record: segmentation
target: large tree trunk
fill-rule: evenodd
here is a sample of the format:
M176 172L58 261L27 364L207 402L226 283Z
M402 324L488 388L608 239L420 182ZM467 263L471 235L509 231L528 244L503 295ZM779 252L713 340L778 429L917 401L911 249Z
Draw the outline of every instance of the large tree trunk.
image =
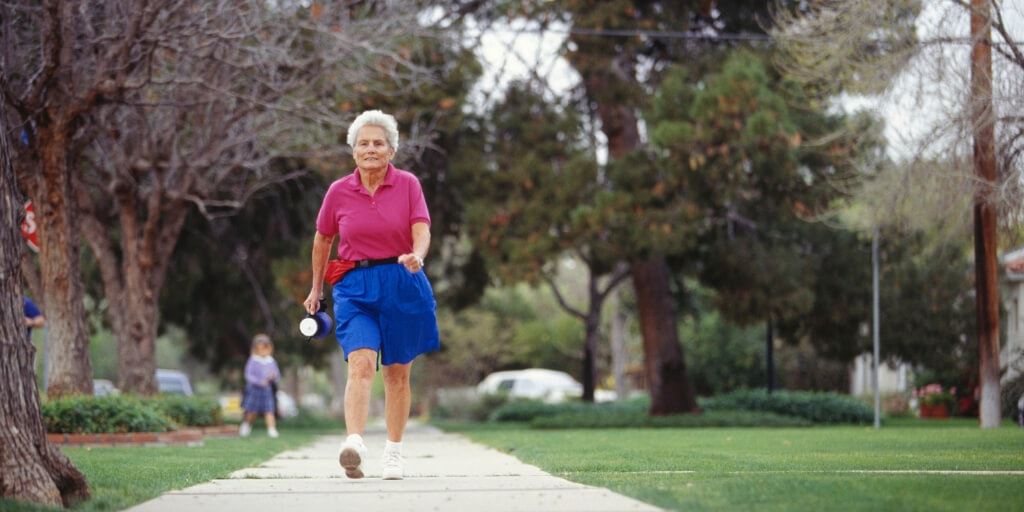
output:
M653 255L645 259L632 262L630 269L637 297L644 351L646 377L649 384L652 401L650 413L654 415L693 412L697 410L693 390L687 375L676 327L677 319L674 301L669 288L670 271L663 255ZM623 56L610 56L608 61L596 64L592 61L578 66L588 94L596 103L602 129L608 140L608 151L611 159L621 158L641 146L636 114L630 106L623 104L613 91L623 88L621 81L630 79L634 66Z
M645 260L632 262L631 271L636 291L645 356L645 367L651 399L650 415L659 415L694 412L698 411L693 390L688 381L682 347L678 338L675 305L668 285L671 280L670 269L662 256L653 256Z
M972 0L971 21L972 50L971 57L971 90L972 124L974 128L974 168L979 182L974 205L977 327L979 348L979 378L981 389L979 419L981 428L997 428L1001 420L1000 402L999 325L999 293L997 281L997 211L991 195L997 181L995 155L994 130L995 120L992 103L991 17L989 0Z
M132 188L119 188L115 203L120 229L113 232L100 220L104 214L91 202L83 184L79 182L75 185L81 188L78 195L88 207L83 208L83 232L98 261L105 295L111 306L107 308L108 318L118 343L118 385L122 391L146 395L156 394L158 390L156 379L155 344L159 322L159 300L171 255L182 230L188 207L185 202L165 200L164 189L158 185L148 189L148 196L139 198Z
M70 394L92 394L92 372L83 300L84 294L79 272L79 254L80 242L68 169L69 126L58 120L48 126L40 127L38 137L42 175L35 183L33 199L38 225L40 244L40 263L47 328L47 366L50 370L47 380L47 394L52 397Z
M19 276L20 249L23 242L18 232L21 204L16 195L10 149L6 137L9 128L2 108L0 108L0 212L4 220L0 223L0 498L30 502L50 506L69 506L89 497L89 491L84 477L61 452L47 442L40 412L33 364L35 350L27 338L22 307L22 291Z
M156 378L155 343L157 331L158 314L157 299L153 294L160 292L147 289L138 289L128 286L119 310L115 312L111 311L110 317L114 325L118 351L118 378L119 388L124 391L144 395L152 395L158 392Z

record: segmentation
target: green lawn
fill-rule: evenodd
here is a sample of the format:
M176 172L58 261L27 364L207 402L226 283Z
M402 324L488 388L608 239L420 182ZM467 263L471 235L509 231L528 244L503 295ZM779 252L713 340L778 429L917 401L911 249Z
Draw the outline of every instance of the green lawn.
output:
M329 432L319 428L290 428L283 425L279 439L268 439L260 425L249 438L209 438L201 447L188 447L180 446L69 448L62 449L85 475L93 497L73 510L94 511L120 510L148 500L170 490L179 489L226 476L235 470L255 466L282 451L294 448L311 441L318 436ZM0 511L26 511L49 510L0 500Z
M608 488L658 506L678 510L1024 510L1024 475L927 474L923 473L857 473L856 470L956 470L1007 470L1024 472L1024 430L1008 423L1001 429L981 431L973 421L936 422L896 420L878 432L869 427L822 427L791 429L763 429L759 428L715 429L535 430L529 428L443 425L572 481Z

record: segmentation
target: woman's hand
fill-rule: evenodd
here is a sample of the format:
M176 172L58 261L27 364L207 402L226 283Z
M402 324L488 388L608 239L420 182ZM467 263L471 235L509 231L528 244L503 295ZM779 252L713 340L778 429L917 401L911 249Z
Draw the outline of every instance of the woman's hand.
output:
M422 269L424 263L422 258L413 253L408 253L399 256L397 261L401 264L411 273L416 273Z
M303 303L306 310L311 315L316 313L319 309L320 300L322 296L322 290L312 289L310 293L306 300Z

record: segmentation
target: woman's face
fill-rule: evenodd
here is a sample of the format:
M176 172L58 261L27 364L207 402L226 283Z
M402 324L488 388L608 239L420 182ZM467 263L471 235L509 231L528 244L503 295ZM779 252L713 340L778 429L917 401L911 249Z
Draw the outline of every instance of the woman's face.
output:
M363 127L358 131L355 143L354 152L355 163L360 170L371 172L386 169L388 164L394 153L388 142L385 130L380 127L368 125Z
M272 354L273 350L272 345L268 344L260 344L255 347L254 351L257 356L268 356Z

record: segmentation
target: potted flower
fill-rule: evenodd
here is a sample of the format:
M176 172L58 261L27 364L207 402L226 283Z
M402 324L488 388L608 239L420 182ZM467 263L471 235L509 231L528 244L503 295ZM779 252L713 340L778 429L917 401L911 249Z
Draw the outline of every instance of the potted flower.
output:
M955 388L951 388L946 391L940 384L934 383L915 390L915 395L918 399L920 406L920 417L925 418L948 418L954 410L956 402L955 393Z

